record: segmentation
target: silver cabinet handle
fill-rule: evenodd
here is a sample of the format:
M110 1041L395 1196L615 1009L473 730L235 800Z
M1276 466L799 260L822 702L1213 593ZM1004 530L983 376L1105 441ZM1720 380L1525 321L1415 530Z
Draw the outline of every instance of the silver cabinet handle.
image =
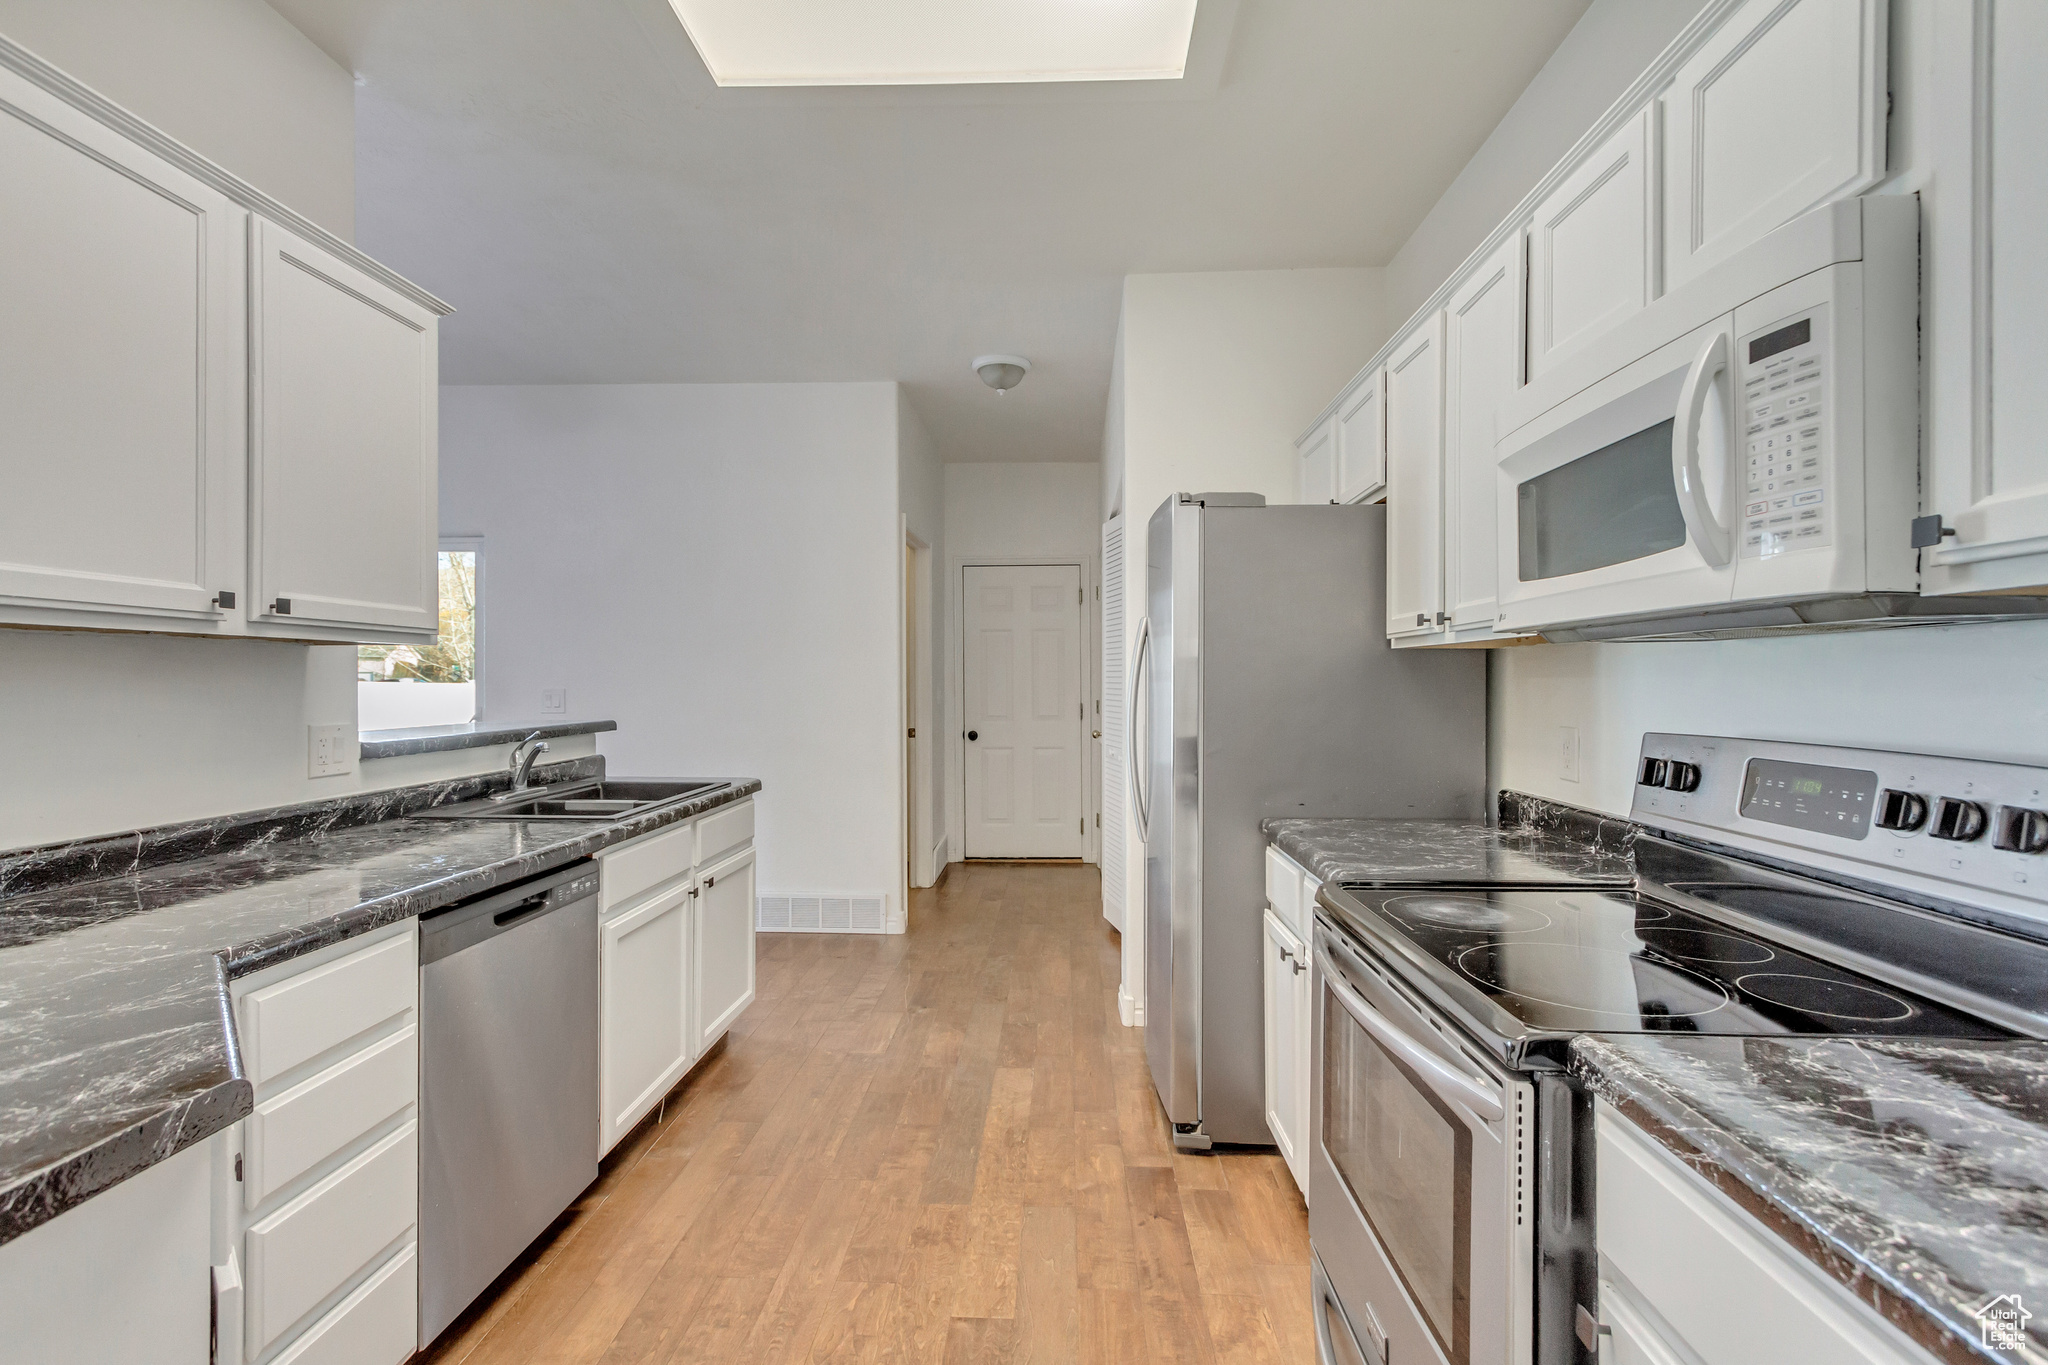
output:
M1504 1117L1505 1107L1499 1095L1453 1067L1430 1050L1413 1041L1379 1014L1345 981L1342 972L1325 955L1323 979L1351 1018L1380 1044L1416 1070L1440 1095L1460 1102L1487 1121L1498 1121Z

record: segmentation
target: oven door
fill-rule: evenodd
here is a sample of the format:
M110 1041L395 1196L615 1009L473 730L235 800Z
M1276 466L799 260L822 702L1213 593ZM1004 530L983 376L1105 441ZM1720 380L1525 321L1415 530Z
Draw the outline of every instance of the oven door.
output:
M1314 1041L1315 1100L1309 1200L1312 1243L1333 1301L1367 1361L1455 1365L1522 1365L1530 1359L1533 1272L1527 1155L1533 1126L1530 1086L1478 1058L1418 1007L1384 970L1324 923L1317 923Z
M1734 595L1738 514L1732 434L1733 318L1723 315L1554 404L1501 440L1498 446L1499 624L1516 631L1725 605Z

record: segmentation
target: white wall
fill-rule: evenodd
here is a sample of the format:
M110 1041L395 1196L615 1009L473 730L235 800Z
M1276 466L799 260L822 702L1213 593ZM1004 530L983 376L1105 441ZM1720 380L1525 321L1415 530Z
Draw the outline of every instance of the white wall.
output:
M621 728L599 740L614 773L759 776L766 786L759 803L760 888L764 894L839 892L886 895L893 914L901 916L899 465L897 387L889 383L454 387L442 391L441 508L446 532L481 535L490 573L483 661L486 719L531 707L541 688L567 688L573 712L616 718Z
M0 32L345 240L354 240L354 78L262 0L0 0Z
M11 848L334 795L358 786L424 779L419 763L380 763L351 776L307 779L307 724L355 724L353 649L270 643L0 630L0 768L23 779L0 784L0 848ZM0 0L0 31L345 238L353 224L353 79L260 0ZM486 751L467 751L463 763L480 764Z
M1133 275L1125 279L1104 456L1106 482L1113 467L1122 474L1105 492L1106 506L1121 506L1127 519L1124 546L1127 604L1145 600L1146 522L1160 502L1175 491L1252 491L1275 503L1294 500L1294 440L1390 334L1382 271L1375 268ZM1127 1021L1142 1020L1143 957L1142 916L1128 916L1122 942ZM1127 809L1127 905L1142 905L1143 843ZM1144 611L1126 607L1126 658Z
M945 681L949 621L943 607L947 537L945 519L944 467L937 447L916 410L899 389L897 414L899 505L906 531L924 544L907 590L917 616L915 661L904 652L916 678L907 725L917 731L908 746L917 776L913 791L912 885L931 885L952 855L942 842L948 829L944 742L950 710Z
M964 710L964 661L959 640L962 571L965 564L1026 561L1079 563L1087 590L1082 627L1085 665L1084 692L1091 710L1100 695L1099 602L1094 588L1099 584L1101 468L1096 462L947 464L944 471L945 521L948 546L944 590L948 637L945 692L952 715ZM949 817L948 841L957 859L963 847L965 754L958 724L943 729ZM1091 741L1086 756L1088 789L1100 803L1099 747ZM1087 862L1098 861L1099 832L1090 818L1082 854Z
M1389 333L1428 297L1688 23L1703 7L1705 0L1595 0L1385 269Z

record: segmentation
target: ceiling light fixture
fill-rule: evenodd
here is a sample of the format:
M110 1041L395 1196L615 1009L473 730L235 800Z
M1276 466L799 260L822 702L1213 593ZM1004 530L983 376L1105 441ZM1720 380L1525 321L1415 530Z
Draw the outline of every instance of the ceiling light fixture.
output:
M1184 75L1198 0L1117 0L1109 4L1072 0L782 0L669 0L718 86L842 86L1181 79Z
M1018 355L994 354L977 357L973 362L973 368L984 384L997 391L999 396L1020 383L1030 369L1030 360Z

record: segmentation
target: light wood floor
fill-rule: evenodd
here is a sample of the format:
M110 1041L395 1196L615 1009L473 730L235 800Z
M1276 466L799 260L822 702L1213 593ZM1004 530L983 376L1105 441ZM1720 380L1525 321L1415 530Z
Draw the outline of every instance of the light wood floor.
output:
M1312 1362L1306 1214L1281 1160L1270 1152L1187 1157L1171 1151L1144 1063L1142 1033L1117 1023L1117 936L1100 917L1097 872L1087 866L957 865L938 891L915 893L907 936L762 935L756 1000L725 1043L614 1153L580 1202L423 1358L438 1365L550 1362L1069 1362Z

